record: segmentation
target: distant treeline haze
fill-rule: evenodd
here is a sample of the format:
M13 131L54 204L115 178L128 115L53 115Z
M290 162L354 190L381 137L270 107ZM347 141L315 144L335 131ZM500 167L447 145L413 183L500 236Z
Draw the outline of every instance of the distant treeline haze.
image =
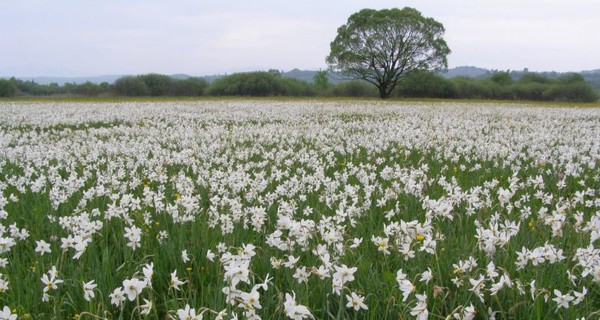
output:
M120 77L113 85L106 82L98 84L88 82L81 84L67 83L61 86L55 83L44 85L35 82L16 79L0 79L0 97L27 96L157 96L189 97L210 96L259 96L336 97L379 97L375 87L365 82L357 81L344 81L334 84L325 70L317 72L311 82L282 76L277 70L263 72L237 73L219 78L209 83L206 79L200 78L175 79L167 75L153 74ZM523 73L517 80L508 72L497 72L488 77L482 78L459 77L445 78L435 73L424 71L417 71L408 75L398 86L392 96L399 98L440 98L550 101L589 102L597 101L599 97L598 92L586 82L580 74L570 73L557 78L551 78L535 73Z

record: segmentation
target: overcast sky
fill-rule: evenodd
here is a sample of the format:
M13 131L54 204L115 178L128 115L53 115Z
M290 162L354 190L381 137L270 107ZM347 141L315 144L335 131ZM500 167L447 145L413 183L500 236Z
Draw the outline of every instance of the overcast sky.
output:
M337 28L346 22L349 16L363 8L377 9L410 6L442 23L446 29L445 38L453 53L449 57L449 67L468 65L500 70L567 71L600 69L600 0L416 0L412 1L388 0L86 0L0 0L0 76L86 76L110 74L136 74L149 73L205 75L258 70L325 69L330 42L335 38Z

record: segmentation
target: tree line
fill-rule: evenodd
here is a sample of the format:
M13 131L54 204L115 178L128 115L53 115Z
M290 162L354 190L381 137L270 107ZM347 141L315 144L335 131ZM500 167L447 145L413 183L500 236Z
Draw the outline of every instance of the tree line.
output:
M112 84L106 82L98 84L87 82L82 84L68 83L61 85L55 84L42 84L13 78L9 79L0 79L0 97L27 96L85 96L89 97L106 96L155 97L166 96L177 97L230 96L264 97L277 96L310 97L362 97L366 98L379 97L380 93L376 87L364 81L351 80L334 83L327 71L318 71L311 82L281 76L277 70L237 73L221 77L209 83L206 79L200 78L175 79L166 75L154 74L121 77ZM409 74L402 80L391 94L391 98L429 98L462 99L524 100L541 101L590 102L598 101L598 93L577 73L567 74L558 78L549 78L536 73L525 73L516 79L508 72L498 72L486 78L475 78L463 77L445 78L431 71L415 70Z

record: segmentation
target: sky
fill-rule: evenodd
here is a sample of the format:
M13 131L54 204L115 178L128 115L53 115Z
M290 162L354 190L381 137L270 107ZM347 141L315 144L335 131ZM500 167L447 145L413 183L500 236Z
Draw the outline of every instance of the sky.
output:
M449 67L470 66L502 70L557 71L561 72L600 69L600 1L595 0L341 0L61 0L0 0L0 77L15 76L89 76L113 74L142 74L147 73L205 75L272 69L287 71L292 69L315 70L328 68L325 60L338 27L345 24L350 15L364 8L378 9L412 7L443 24L446 30L444 37L452 52L448 57Z

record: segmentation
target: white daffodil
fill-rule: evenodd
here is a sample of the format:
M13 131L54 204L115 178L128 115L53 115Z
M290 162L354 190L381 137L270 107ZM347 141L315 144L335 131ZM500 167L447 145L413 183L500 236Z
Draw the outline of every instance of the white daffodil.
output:
M94 282L94 280L92 280L88 282L83 282L83 286L84 298L86 301L91 301L92 297L93 299L95 295L94 290L97 286Z

